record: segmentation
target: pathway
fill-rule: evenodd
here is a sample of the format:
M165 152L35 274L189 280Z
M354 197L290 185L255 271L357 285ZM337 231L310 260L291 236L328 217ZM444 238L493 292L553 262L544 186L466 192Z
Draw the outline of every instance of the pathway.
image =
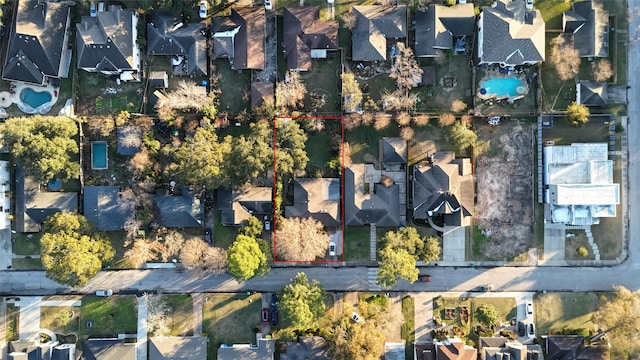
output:
M22 296L19 301L14 304L20 308L19 327L19 340L28 340L39 341L40 323L40 309L41 297Z
M2 270L9 269L12 265L12 235L10 229L4 229L0 231L0 269Z
M147 327L148 299L146 295L139 297L137 297L138 307L137 336L136 351L136 360L147 360L147 341L148 331Z
M202 324L203 306L205 302L205 295L202 293L193 293L191 295L193 300L193 304L194 332L193 336L201 336L202 332Z
M376 224L371 222L370 227L370 260L372 261L376 261L377 255L377 248L376 250L377 242L377 237Z
M443 261L456 263L457 262L465 262L465 245L466 227L458 227L446 233L443 236L443 247L442 251L443 257Z

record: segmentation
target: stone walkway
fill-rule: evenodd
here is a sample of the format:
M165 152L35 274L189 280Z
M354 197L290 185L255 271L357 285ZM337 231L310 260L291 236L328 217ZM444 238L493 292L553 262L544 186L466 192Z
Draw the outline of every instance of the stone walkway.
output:
M137 298L138 306L137 336L136 351L136 360L147 360L147 338L148 334L147 323L147 317L148 309L147 296L146 295Z

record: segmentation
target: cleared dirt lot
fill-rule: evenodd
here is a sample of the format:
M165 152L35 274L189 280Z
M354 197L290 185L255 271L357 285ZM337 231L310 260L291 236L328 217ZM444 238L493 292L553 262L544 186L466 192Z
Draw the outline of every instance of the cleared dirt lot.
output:
M477 183L476 224L488 240L480 249L486 259L500 259L518 256L534 246L533 231L533 195L534 143L533 128L529 125L520 124L513 122L503 123L497 126L476 122L475 126L481 143L479 147L482 154L477 156L475 177Z

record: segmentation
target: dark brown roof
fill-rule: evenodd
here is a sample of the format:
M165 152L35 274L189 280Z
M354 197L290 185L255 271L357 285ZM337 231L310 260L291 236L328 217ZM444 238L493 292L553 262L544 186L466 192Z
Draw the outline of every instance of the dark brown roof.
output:
M261 106L265 102L269 102L273 103L274 99L274 84L269 82L253 82L251 85L251 107L254 108Z
M214 55L217 57L229 57L234 69L254 69L263 70L265 67L264 46L265 48L265 27L266 23L264 7L259 7L240 7L232 8L231 15L222 17L215 17L213 25L214 41ZM222 32L234 30L237 29L232 41L227 37L218 37ZM226 49L221 52L217 47L224 46L230 47L233 42L233 51Z
M284 28L284 49L288 69L295 69L308 70L311 66L311 50L337 50L338 23L335 21L319 21L319 6L305 6L303 7L285 7L283 24Z
M352 59L355 61L374 61L387 59L387 39L401 39L407 37L407 8L404 4L393 7L375 5L373 6L353 6L353 12L356 16L356 25L352 31Z

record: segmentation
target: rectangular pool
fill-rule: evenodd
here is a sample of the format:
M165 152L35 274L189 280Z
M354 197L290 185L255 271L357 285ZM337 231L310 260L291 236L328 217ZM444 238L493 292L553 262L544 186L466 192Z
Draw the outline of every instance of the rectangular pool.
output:
M99 170L108 168L108 146L106 141L95 141L91 143L91 161L92 169Z
M479 93L481 98L513 99L519 96L524 96L527 92L527 86L523 81L515 77L493 77L481 82Z

